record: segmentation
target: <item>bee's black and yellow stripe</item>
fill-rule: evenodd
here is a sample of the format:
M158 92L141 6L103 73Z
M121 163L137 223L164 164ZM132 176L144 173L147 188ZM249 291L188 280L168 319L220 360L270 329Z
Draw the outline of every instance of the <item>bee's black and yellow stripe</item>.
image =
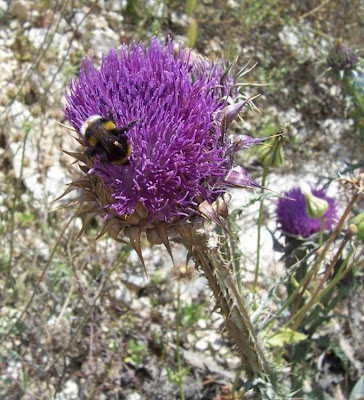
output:
M132 151L131 145L125 133L134 125L134 121L127 126L120 129L119 130L114 122L101 116L96 115L88 118L81 127L81 132L86 140L87 149L86 154L92 157L98 155L100 161L105 163L108 162L113 164L122 165L126 163L131 155Z

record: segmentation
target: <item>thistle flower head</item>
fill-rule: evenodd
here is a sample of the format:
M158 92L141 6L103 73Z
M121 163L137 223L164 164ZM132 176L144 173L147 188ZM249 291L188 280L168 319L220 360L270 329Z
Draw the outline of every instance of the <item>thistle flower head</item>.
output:
M116 225L131 237L130 228L137 227L138 232L144 229L165 226L181 219L201 215L211 218L218 222L217 211L212 204L226 191L228 186L252 186L253 182L247 177L244 169L240 167L234 174L228 174L233 165L233 152L263 141L253 139L235 147L231 145L227 132L227 128L247 102L241 100L224 63L213 62L195 55L191 50L180 48L176 52L172 39L164 46L153 38L148 49L141 42L122 47L120 51L112 50L102 58L101 68L95 69L91 60L87 58L83 61L78 78L71 81L66 99L65 116L79 134L79 142L87 147L91 142L81 134L85 123L91 116L98 115L107 120L112 120L117 129L123 129L130 145L131 153L126 163L118 164L104 161L95 148L75 156L84 163L83 170L88 174L72 186L83 186L88 193L93 211L99 209L110 222L109 226Z
M279 199L276 211L277 217L277 221L283 233L290 235L299 236L306 238L320 231L320 218L313 218L307 215L305 196L300 188L295 188L283 194L287 197ZM334 199L328 196L327 195L325 189L321 188L320 189L316 188L311 190L311 193L315 198L323 200L329 205L324 215L324 229L326 230L330 229L336 216L336 205Z
M329 52L327 59L327 63L329 67L331 67L334 72L339 73L340 71L347 72L353 70L357 66L358 58L356 54L350 47L343 44L340 41L334 45Z

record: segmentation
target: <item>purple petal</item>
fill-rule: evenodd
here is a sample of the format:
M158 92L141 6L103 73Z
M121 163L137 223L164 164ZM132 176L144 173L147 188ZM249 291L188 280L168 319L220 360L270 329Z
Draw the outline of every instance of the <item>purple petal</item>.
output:
M225 180L229 185L237 187L252 188L261 188L263 187L252 179L248 177L246 170L243 167L239 166L231 170L226 177Z
M283 232L293 235L301 236L306 238L320 231L320 218L310 218L306 213L304 196L300 188L295 188L283 194L287 197L279 199L276 212L277 216L277 221ZM335 200L327 195L325 189L312 189L312 194L327 201L330 206L324 216L325 220L324 227L325 230L330 229L333 224L337 214Z

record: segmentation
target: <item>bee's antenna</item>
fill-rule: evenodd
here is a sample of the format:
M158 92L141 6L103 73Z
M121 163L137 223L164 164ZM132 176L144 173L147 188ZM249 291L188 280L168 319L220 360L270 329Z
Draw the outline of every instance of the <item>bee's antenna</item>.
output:
M114 122L115 124L115 120L113 112L111 108L108 110L108 114L109 120Z

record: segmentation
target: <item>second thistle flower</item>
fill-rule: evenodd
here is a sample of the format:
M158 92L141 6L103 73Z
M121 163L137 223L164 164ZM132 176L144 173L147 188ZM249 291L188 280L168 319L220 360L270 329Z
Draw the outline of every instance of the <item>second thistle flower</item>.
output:
M302 192L301 188L295 188L284 193L285 197L279 199L276 212L277 214L277 221L284 234L285 234L307 238L320 231L320 220L317 213L315 218L309 215L307 208L307 202L305 199L305 193ZM319 203L319 207L312 206L317 212L317 208L320 208L321 213L319 215L325 217L324 228L325 230L330 229L334 222L336 215L336 204L334 199L328 196L325 189L321 188L315 188L310 191L310 201L314 203Z

